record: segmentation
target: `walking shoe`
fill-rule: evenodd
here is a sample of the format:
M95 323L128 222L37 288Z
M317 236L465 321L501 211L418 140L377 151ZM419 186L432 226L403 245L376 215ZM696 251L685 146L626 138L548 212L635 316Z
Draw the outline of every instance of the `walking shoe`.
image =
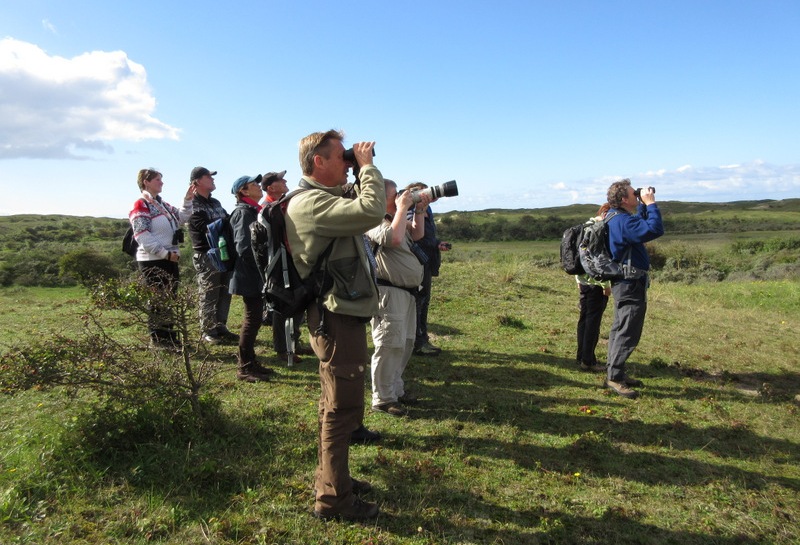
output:
M408 405L412 405L418 403L418 397L412 393L407 392L398 398L398 400L401 404Z
M252 363L251 365L254 372L268 377L274 376L277 373L272 369L267 367L263 367L260 363Z
M182 354L182 347L181 343L175 343L170 340L155 340L151 339L149 345L151 349L178 354Z
M427 342L419 346L414 349L413 353L417 355L430 356L438 356L441 352L441 348L437 347Z
M237 369L237 379L242 381L251 383L260 382L269 382L269 377L256 371L252 366L247 365L241 367Z
M404 416L407 414L407 410L398 402L391 402L372 406L372 410L376 412L383 412L389 414L393 416Z
M288 353L284 352L280 352L276 355L283 361L287 361L288 363ZM300 363L302 362L302 358L296 353L294 353L292 357L292 362L295 363Z
M313 350L310 346L302 344L299 342L295 342L295 354L303 355L314 356L315 354Z
M367 481L361 481L351 477L351 482L352 490L353 494L357 496L363 494L369 493L373 488L371 484ZM314 498L316 496L316 488L313 488L312 490Z
M217 336L228 342L238 342L240 337L239 335L232 332L226 328L224 329L218 330Z
M223 343L223 339L220 336L211 334L207 334L203 336L202 341L214 345L218 345Z
M358 429L351 433L351 437L350 439L351 443L371 443L379 441L381 438L381 434L377 432L372 431L368 429L362 424Z
M606 366L601 364L598 362L590 365L583 362L580 363L580 368L582 371L591 372L595 373L606 372L607 370Z
M626 386L631 387L639 387L643 386L643 382L640 380L632 378L626 376L623 381Z
M604 386L614 391L621 396L630 399L634 399L638 397L638 392L629 388L625 383L606 380Z
M334 520L361 521L377 517L379 513L379 509L377 503L365 502L356 496L352 505L338 512L334 512L314 510L313 516L322 520Z
M353 494L358 495L369 493L372 489L372 485L368 482L355 479L351 477L352 485L352 490Z

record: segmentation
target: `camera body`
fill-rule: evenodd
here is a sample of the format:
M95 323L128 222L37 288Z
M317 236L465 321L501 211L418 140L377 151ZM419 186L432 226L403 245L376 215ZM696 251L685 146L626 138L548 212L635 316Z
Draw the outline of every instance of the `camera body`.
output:
M185 239L185 235L183 229L179 229L173 232L172 245L177 246L178 246L183 243Z
M641 192L645 189L641 188L637 188L634 190L634 194L637 199L641 199ZM647 188L651 190L654 195L655 193L655 188L651 186Z
M412 201L417 204L421 199L421 195L428 194L431 201L435 200L441 197L449 197L458 195L458 190L456 180L452 180L437 186L432 186L425 189L411 191Z

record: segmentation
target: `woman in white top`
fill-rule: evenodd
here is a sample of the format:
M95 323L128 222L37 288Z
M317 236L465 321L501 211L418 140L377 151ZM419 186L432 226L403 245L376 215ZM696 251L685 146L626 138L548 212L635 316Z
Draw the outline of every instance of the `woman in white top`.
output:
M179 277L180 244L183 239L182 225L186 223L192 211L193 187L188 187L181 210L163 201L160 195L163 188L162 174L154 169L143 169L138 172L137 183L142 195L136 202L128 215L138 247L136 258L139 269L147 285L161 291L160 297L167 298L176 293ZM171 348L181 346L166 309L156 304L151 304L148 325L152 346Z

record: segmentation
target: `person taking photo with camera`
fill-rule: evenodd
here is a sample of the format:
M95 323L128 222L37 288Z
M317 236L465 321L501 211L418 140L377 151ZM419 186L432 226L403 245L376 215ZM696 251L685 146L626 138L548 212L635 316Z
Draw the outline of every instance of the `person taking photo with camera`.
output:
M607 387L623 397L631 399L638 397L638 392L630 388L642 386L642 382L627 375L626 362L637 346L642 334L647 305L647 291L650 281L648 273L650 266L649 256L644 244L663 235L664 231L660 210L655 202L655 188L634 190L629 179L623 179L612 184L608 189L607 200L612 210L619 212L608 221L609 246L613 260L625 264L629 253L630 265L623 279L612 281L611 289L614 301L614 318L609 335L608 354Z
M413 242L423 237L425 224L422 216L430 200L428 195L422 194L418 203L414 203L411 190L398 193L396 183L387 179L385 183L387 205L385 218L380 225L370 230L367 235L375 250L377 281L379 293L379 310L372 319L372 335L375 348L371 361L372 385L372 410L396 416L404 416L407 412L403 405L417 400L405 391L402 375L412 354L416 332L416 296L423 278L423 265L420 258L411 251ZM410 209L414 211L410 222L405 212Z
M409 211L409 221L414 213L421 215L424 220L424 236L416 242L420 249L424 252L428 259L423 265L423 278L420 289L416 295L416 329L414 349L414 354L424 356L438 356L441 352L441 348L431 343L428 331L428 313L431 297L432 279L439 275L441 263L441 253L452 249L451 243L442 241L437 238L434 215L430 204L439 199L433 198L429 204L419 210L415 208ZM405 188L409 191L419 191L429 188L426 184L419 182L413 182Z

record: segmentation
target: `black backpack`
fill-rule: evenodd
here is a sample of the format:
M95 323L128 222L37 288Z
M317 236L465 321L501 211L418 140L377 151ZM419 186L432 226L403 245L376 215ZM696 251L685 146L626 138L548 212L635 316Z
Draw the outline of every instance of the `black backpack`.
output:
M277 201L268 204L259 212L257 220L250 225L252 247L258 268L264 282L265 314L277 312L285 317L289 318L305 310L309 304L325 292L326 281L325 272L321 267L331 250L333 241L318 259L308 279L302 280L295 266L287 243L285 219L286 209L292 197L311 188L311 186L295 190L283 196Z
M616 280L630 277L625 271L632 269L630 263L631 247L629 246L622 258L622 262L617 262L612 259L609 243L608 222L620 212L613 210L608 213L604 219L584 226L579 246L580 261L585 273L595 280L599 281ZM627 258L627 265L622 264Z
M122 245L122 251L132 257L136 256L139 244L134 237L133 227L129 227L126 232L123 238Z
M561 265L565 272L571 275L584 274L585 272L580 260L579 246L583 231L586 225L582 223L571 227L564 231L562 238L560 249L560 255Z

